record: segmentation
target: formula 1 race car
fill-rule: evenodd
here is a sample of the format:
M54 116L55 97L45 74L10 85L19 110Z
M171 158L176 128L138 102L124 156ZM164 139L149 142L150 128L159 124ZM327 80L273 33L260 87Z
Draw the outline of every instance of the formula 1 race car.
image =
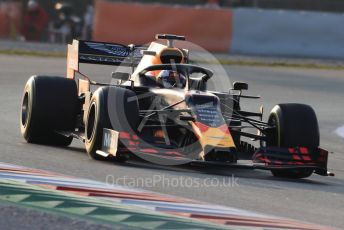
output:
M184 36L168 35L156 35L159 41L151 42L149 46L122 45L118 44L76 40L68 46L67 65L67 77L33 76L28 80L24 90L20 125L22 134L27 142L59 146L69 146L74 138L82 140L90 157L99 160L110 159L124 161L135 155L145 160L159 164L179 165L186 164L205 164L270 170L275 177L302 178L309 177L313 172L323 176L334 175L327 171L328 151L319 148L319 131L317 119L314 111L310 106L302 104L278 104L272 110L267 122L262 121L263 109L259 112L241 111L240 98L257 98L241 93L249 88L246 82L235 82L230 88L229 92L216 92L207 90L207 81L213 77L213 72L209 69L189 63L189 50L174 47L174 40L185 40ZM131 69L130 73L117 71L112 73L112 82L106 84L93 81L80 71L79 63L110 65L124 67ZM247 128L255 128L257 133L247 132Z

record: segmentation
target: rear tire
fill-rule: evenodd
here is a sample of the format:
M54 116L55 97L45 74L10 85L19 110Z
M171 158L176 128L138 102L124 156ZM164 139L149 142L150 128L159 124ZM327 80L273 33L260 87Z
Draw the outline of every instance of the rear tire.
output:
M85 129L85 145L88 155L92 158L98 160L106 160L103 156L98 155L96 151L102 149L103 133L103 128L112 129L116 131L128 131L137 127L139 120L139 110L137 97L133 91L118 87L102 87L95 91L91 99ZM126 159L121 159L120 155L116 160L124 161Z
M271 112L269 118L268 123L276 126L276 129L271 133L268 136L267 146L288 147L306 147L314 151L319 145L320 140L319 133L318 123L316 115L314 111L310 106L302 104L279 104L274 107ZM293 178L294 179L310 177L314 171L310 169L293 169L291 170L271 170L272 174L277 177Z
M72 137L66 137L55 132L56 130L61 131L73 131L75 125L77 110L77 105L78 101L77 96L77 87L74 80L61 77L33 76L27 81L24 91L22 102L22 106L20 122L21 133L26 141L29 143L44 144L48 145L65 146L70 145L73 139Z

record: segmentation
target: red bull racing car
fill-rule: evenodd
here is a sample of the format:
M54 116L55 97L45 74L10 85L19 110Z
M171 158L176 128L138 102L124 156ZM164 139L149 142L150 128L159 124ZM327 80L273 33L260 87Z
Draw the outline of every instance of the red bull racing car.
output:
M241 111L240 98L256 98L241 93L248 88L247 83L235 81L228 92L216 92L207 90L207 83L213 76L212 70L196 65L190 64L188 50L174 47L174 40L185 40L184 36L168 35L156 35L157 41L151 42L149 46L122 45L118 44L76 40L68 46L67 67L67 78L46 76L32 76L28 81L24 90L20 123L21 133L27 142L60 146L69 146L74 138L82 140L89 156L96 160L111 159L125 161L134 155L150 162L167 165L204 164L270 170L275 177L304 178L314 173L325 176L333 175L327 171L328 152L319 147L319 131L317 119L314 111L310 106L302 104L278 104L272 110L267 121L262 121L263 109L259 112ZM93 81L80 70L80 63L110 65L131 68L130 73L117 71L113 72L111 82L106 84ZM247 128L255 128L257 132L246 132Z

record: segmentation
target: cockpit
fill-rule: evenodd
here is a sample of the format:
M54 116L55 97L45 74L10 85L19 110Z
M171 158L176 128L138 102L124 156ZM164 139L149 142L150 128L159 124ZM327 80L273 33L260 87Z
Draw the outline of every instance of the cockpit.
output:
M169 89L176 88L183 89L185 88L187 79L185 75L177 71L171 70L161 70L155 77L151 72L147 72L145 75L141 75L141 82L145 84L143 85L148 85L152 86L154 85L157 87Z
M211 70L203 68L198 66L187 64L160 64L158 65L153 65L146 68L137 73L136 77L137 76L139 80L139 84L143 86L150 87L155 87L169 89L185 89L189 78L191 82L203 82L204 84L210 79L213 74ZM195 79L191 76L201 76ZM191 87L197 89L200 87Z

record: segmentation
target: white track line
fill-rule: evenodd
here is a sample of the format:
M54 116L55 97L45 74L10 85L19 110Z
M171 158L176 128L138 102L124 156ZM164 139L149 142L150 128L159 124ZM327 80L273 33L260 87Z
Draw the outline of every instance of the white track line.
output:
M344 126L340 126L342 127L337 128L335 132L336 132L337 135L343 138L344 138Z

